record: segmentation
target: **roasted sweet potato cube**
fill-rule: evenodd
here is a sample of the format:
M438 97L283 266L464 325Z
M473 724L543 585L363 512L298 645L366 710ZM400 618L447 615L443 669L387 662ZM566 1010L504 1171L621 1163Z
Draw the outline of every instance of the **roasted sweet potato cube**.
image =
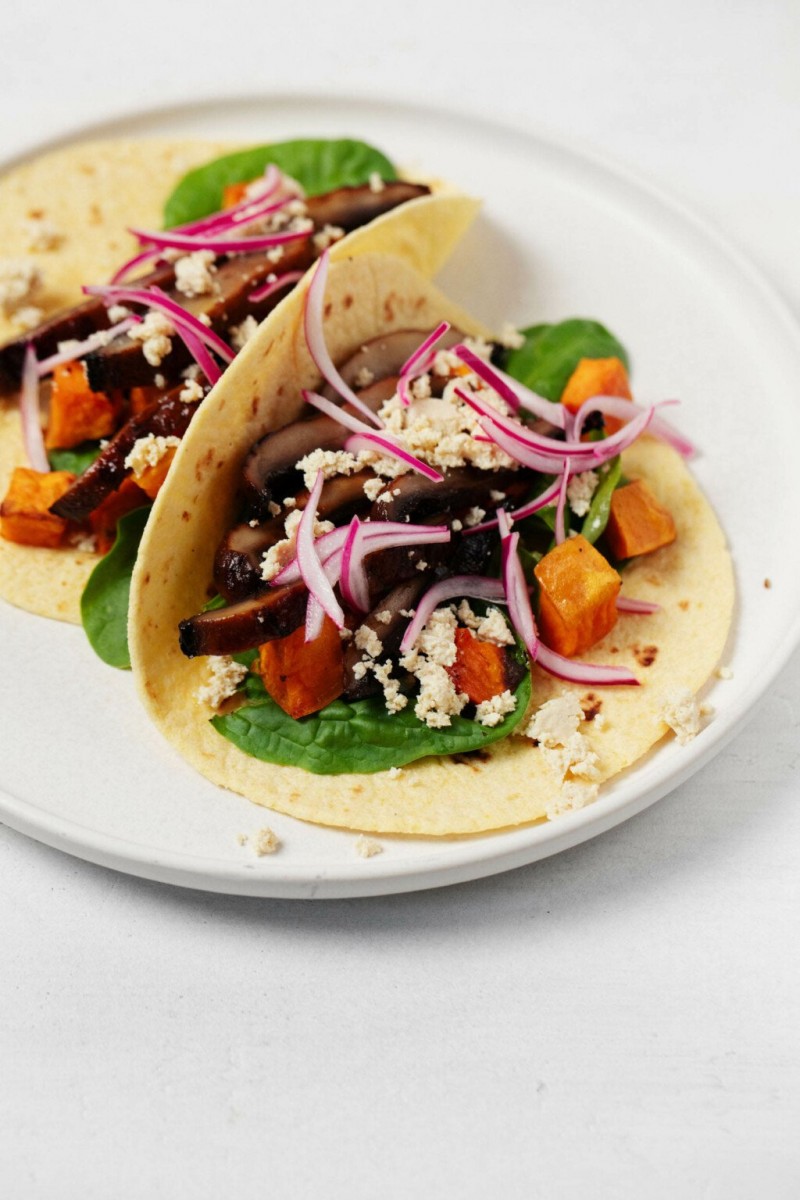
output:
M637 480L614 490L605 537L614 557L621 560L651 552L673 542L676 537L676 528L671 513L661 505L643 481Z
M24 544L51 547L56 547L60 545L68 525L67 521L49 512L49 508L67 491L76 478L72 473L64 471L41 473L27 467L18 467L13 472L8 491L0 508L0 531L7 540Z
M621 360L617 356L600 359L582 358L570 377L561 396L561 403L574 414L586 400L602 395L618 397L628 399L632 398L627 370ZM613 416L605 416L604 422L607 433L612 433L619 429L623 423Z
M155 499L165 479L175 455L176 447L169 447L155 465L146 467L139 475L135 476L135 482L151 499Z
M117 408L113 401L103 393L94 392L89 388L82 363L76 361L59 365L54 369L50 399L50 412L45 441L48 448L71 448L85 441L106 437L114 432L117 418Z
M164 395L164 389L153 386L141 386L131 388L129 392L130 412L131 416L136 416L158 400L162 399Z
M222 209L228 209L233 207L238 204L246 198L247 189L252 181L243 181L241 182L225 185L223 189L222 204Z
M603 556L582 535L568 539L545 555L535 567L535 575L539 584L539 625L543 641L552 649L565 656L581 655L613 628L617 618L616 599L621 586L620 577Z
M477 639L470 629L459 627L454 634L457 650L455 663L446 669L458 692L466 694L472 703L478 704L504 692L510 685L507 670L507 653L504 647Z
M344 687L344 658L341 638L335 624L326 616L320 636L310 642L305 642L305 631L303 625L288 636L262 644L260 648L258 669L266 689L272 697L288 715L296 719L318 711L340 695Z
M118 520L129 512L145 505L149 502L149 496L130 478L126 478L119 487L108 496L90 515L89 519L92 529L96 536L98 553L105 554L111 547L115 539Z

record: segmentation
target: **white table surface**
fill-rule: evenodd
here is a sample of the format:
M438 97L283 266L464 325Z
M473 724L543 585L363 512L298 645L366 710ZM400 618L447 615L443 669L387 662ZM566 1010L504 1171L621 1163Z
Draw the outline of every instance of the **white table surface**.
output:
M583 847L495 879L439 891L375 900L305 903L224 898L146 883L82 863L0 827L0 1192L5 1200L250 1197L619 1197L788 1198L800 1195L800 1024L798 948L800 845L800 656L796 653L739 738L710 766L644 814ZM657 7L637 0L473 4L411 0L387 10L352 0L295 7L245 0L226 8L205 3L65 4L34 0L7 9L0 49L0 156L86 121L158 103L291 87L384 94L478 109L595 146L681 195L753 257L800 316L800 10L794 0L677 0Z

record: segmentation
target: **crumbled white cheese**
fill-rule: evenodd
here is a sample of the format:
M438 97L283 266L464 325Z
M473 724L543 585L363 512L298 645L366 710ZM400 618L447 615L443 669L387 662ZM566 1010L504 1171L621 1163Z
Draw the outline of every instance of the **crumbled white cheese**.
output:
M166 388L166 379L164 375L160 373L156 373L154 377L154 383L157 388Z
M124 461L125 468L131 469L135 479L141 477L148 468L153 467L165 456L170 449L177 448L180 444L180 439L173 435L163 436L151 434L137 439Z
M367 664L372 670L377 680L382 686L386 708L389 713L399 712L407 706L408 698L400 692L400 683L392 677L393 665L391 661L383 664L374 662Z
M567 487L567 497L571 510L580 518L588 513L593 495L600 478L596 472L590 470L572 476Z
M248 314L248 316L238 325L231 327L230 332L231 343L236 350L241 350L252 337L254 336L258 329L258 322L252 314Z
M409 389L411 396L414 401L422 401L431 398L432 394L431 385L431 379L429 374L423 374L416 378L412 381Z
M10 316L36 293L42 282L42 274L36 262L30 259L7 259L0 259L0 313Z
M517 328L510 323L505 323L501 330L499 340L501 345L508 349L520 349L525 343L525 337Z
M366 625L361 625L355 633L355 642L358 649L365 651L366 654L373 658L379 657L383 648L381 640L375 631Z
M401 767L395 767L390 768L387 773L387 777L391 780L396 780L402 776L403 770Z
M271 516L278 516L281 511L281 506L277 503L273 501L268 501L268 510Z
M376 619L383 624L388 624L391 622L392 616L391 612L388 610L382 610L376 614Z
M120 304L110 305L107 311L109 319L112 324L116 324L124 320L131 315L131 310L125 306Z
M341 239L344 235L344 230L340 227L326 224L321 231L317 232L313 238L313 243L316 250L321 253L325 250L333 243Z
M257 855L261 857L275 853L281 847L281 841L270 827L265 826L259 830L255 836L253 847Z
M363 488L364 493L370 501L375 502L384 490L384 482L381 478L377 477L367 479L364 483Z
M675 688L663 697L663 702L659 714L662 721L675 733L679 744L684 745L691 741L701 729L701 710L691 690L687 688Z
M368 667L366 661L358 661L353 665L352 672L356 681L361 681L367 674Z
M216 256L212 250L198 250L185 255L175 261L175 289L189 298L201 296L212 292L214 288L214 264Z
M462 521L458 519L454 519L451 523L451 529L455 532L459 532L463 529L463 525Z
M425 561L420 559L416 564L416 569L420 571L424 571L428 569L429 564Z
M355 375L354 380L354 384L357 389L363 389L371 385L375 379L374 373L366 366L362 366Z
M261 564L261 577L268 582L273 578L295 557L297 530L303 515L303 510L294 508L294 500L291 504L285 499L284 506L290 509L285 521L284 529L286 537L274 545L264 554ZM314 520L314 538L319 537L333 529L333 524L327 521Z
M128 336L131 340L141 342L144 356L149 365L156 367L160 366L164 358L170 353L172 346L171 338L175 331L174 327L164 314L156 310L150 310L142 321L132 327L128 332Z
M238 687L247 674L248 668L238 663L228 656L208 656L209 674L208 683L200 687L196 693L198 702L208 704L214 708L219 708L223 702L235 693Z
M23 223L22 234L26 250L30 252L44 252L57 249L63 239L63 235L43 213L36 213L28 216Z
M42 308L32 305L27 305L17 309L13 314L14 323L21 332L27 332L35 328L42 322L44 315Z
M361 857L367 859L382 853L383 849L382 845L374 839L368 838L361 834L355 841L354 846L356 853Z
M305 485L309 490L313 487L318 473L321 469L325 480L340 475L349 475L359 469L359 460L357 456L343 450L330 450L316 449L304 457L295 464L297 470L303 472Z
M370 174L368 182L370 191L377 194L385 190L385 183L379 172L375 171Z
M506 498L506 493L502 491L496 490L492 489L494 490L490 490L490 498L494 503L499 503Z
M196 380L190 379L185 382L179 394L179 400L189 403L202 400L204 395L204 389Z
M207 327L211 327L212 323L211 317L207 312L202 312L197 314L197 318L201 323Z
M479 524L486 515L486 511L478 506L472 506L465 517L464 523L466 527L471 528Z
M502 613L498 608L492 607L487 612L486 616L479 620L476 629L476 635L479 641L488 642L501 646L515 644L515 639Z
M433 729L450 726L452 716L460 713L468 701L468 695L458 692L445 668L454 664L458 650L455 642L456 616L450 607L434 610L411 650L400 659L401 666L412 673L421 685L415 707L415 715Z
M599 759L586 738L577 728L585 718L578 699L574 694L566 693L549 700L539 708L525 730L525 735L539 743L546 765L563 779L569 775L592 779L597 777Z
M284 255L284 247L281 245L277 245L267 250L266 255L267 258L270 263L275 264L279 263Z
M475 721L487 727L494 727L501 723L505 715L513 712L516 706L516 701L509 689L479 703L476 708Z
M575 781L567 780L562 785L559 795L553 800L547 803L545 808L546 816L550 821L568 812L578 810L591 803L596 799L599 792L598 784L589 784Z
M722 665L716 671L717 677L722 680L729 680L733 678L733 671L728 666Z

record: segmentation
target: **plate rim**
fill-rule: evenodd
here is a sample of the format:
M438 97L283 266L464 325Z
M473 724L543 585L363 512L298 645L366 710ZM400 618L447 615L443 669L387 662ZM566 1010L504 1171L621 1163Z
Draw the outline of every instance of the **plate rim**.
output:
M537 823L458 840L479 849L438 864L435 855L421 863L379 858L366 863L330 865L320 872L282 858L268 862L233 864L228 860L176 851L164 852L114 834L102 833L75 820L40 809L0 787L0 818L15 831L81 859L137 877L192 889L265 898L332 899L402 893L482 878L543 859L594 838L641 812L681 784L721 751L754 713L758 702L791 658L800 642L800 605L787 625L779 652L773 654L760 677L737 708L706 728L668 773L633 796L609 794L588 807L545 824ZM390 111L471 123L520 138L545 153L591 170L669 216L674 228L715 251L719 264L734 270L769 313L800 362L800 323L775 285L752 259L691 206L645 175L571 136L544 130L540 123L488 116L463 105L406 103L377 92L341 92L304 87L197 98L124 110L95 121L77 122L0 159L0 174L52 150L80 141L125 136L125 125L190 116L204 108L299 104L312 106L325 100L355 108L368 104ZM499 846L506 834L522 835L521 844ZM443 854L452 858L452 841L442 838ZM641 770L641 760L628 771Z

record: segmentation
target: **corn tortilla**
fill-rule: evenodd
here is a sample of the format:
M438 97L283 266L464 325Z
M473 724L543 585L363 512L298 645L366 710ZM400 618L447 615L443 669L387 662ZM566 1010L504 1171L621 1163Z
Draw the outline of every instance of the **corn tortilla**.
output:
M177 623L199 610L208 598L214 552L234 513L237 484L244 456L256 438L296 417L301 409L300 389L320 382L305 345L301 321L305 284L274 312L229 370L211 402L206 402L183 442L168 481L157 500L143 540L133 580L129 635L134 673L143 703L164 736L203 776L260 804L310 821L372 832L439 836L476 833L538 820L558 800L562 787L540 748L520 736L507 739L462 762L436 757L415 762L390 781L385 774L321 776L252 759L220 735L209 722L214 710L196 698L209 673L205 659L186 659L178 647ZM570 690L591 707L598 704L602 718L580 726L600 760L598 783L607 780L640 758L668 731L659 714L666 694L680 686L696 694L717 664L727 637L734 597L732 568L722 531L711 508L678 455L664 444L646 437L624 454L624 471L631 477L641 476L672 512L679 532L676 542L632 565L624 574L624 594L659 603L661 611L647 616L621 615L613 632L584 657L589 661L630 667L642 681L642 687L591 688L566 684L534 669L533 707ZM482 332L473 321L403 263L384 255L333 265L326 294L326 339L334 361L340 361L366 340L405 327L427 328L446 318L469 334Z
M42 285L29 301L47 315L80 302L82 284L105 282L139 247L127 228L161 228L163 202L186 171L239 147L226 141L152 139L86 142L62 148L18 166L0 178L0 258L31 259L41 268ZM478 202L432 180L433 195L416 199L358 229L333 247L332 258L386 249L408 259L415 268L430 277L440 269L477 213ZM15 544L0 537L0 597L38 615L80 624L80 595L100 556L68 547L53 549ZM26 465L16 397L0 397L0 497L5 496L14 466ZM45 219L58 236L51 249L28 251L25 242L25 223L35 216ZM0 309L0 344L18 335L18 326Z

